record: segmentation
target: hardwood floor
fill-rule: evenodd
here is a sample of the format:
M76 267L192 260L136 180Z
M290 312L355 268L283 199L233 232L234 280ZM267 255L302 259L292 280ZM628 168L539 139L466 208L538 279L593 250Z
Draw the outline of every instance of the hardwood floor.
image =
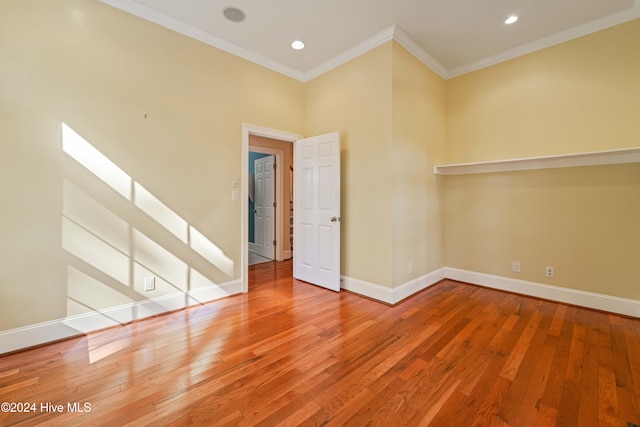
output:
M627 426L627 421L640 425L640 320L515 295L451 281L444 281L393 307L345 292L336 293L290 279L291 262L261 264L251 268L251 292L189 309L0 358L0 402L35 403L35 411L19 413L0 412L0 424L5 425L248 425L272 425L495 426ZM71 412L68 404L74 405L89 412Z

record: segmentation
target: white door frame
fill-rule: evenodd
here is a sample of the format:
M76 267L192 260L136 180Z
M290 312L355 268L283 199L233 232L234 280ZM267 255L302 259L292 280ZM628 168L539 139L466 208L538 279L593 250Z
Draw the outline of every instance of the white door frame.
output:
M242 269L241 279L243 292L248 292L248 178L248 165L249 141L249 135L260 136L289 142L293 143L297 140L302 138L302 135L272 129L254 125L242 123L242 158L241 156L242 176L241 213L242 228L241 237L241 245L242 251L241 255ZM278 171L283 170L278 167ZM279 191L280 196L283 191ZM281 179L277 180L282 183Z

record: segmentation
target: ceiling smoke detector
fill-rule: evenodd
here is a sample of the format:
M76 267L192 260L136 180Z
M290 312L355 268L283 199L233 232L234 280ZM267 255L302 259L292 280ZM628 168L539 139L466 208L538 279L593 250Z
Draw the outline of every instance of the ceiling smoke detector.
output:
M229 7L223 8L223 14L229 21L236 22L236 23L244 21L246 17L246 14L241 10L235 7Z

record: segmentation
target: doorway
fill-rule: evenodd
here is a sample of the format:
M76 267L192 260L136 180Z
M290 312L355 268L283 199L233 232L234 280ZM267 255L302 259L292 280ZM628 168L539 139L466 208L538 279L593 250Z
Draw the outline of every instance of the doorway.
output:
M242 231L242 272L243 292L248 292L248 271L250 251L250 215L254 215L252 210L250 213L249 182L254 178L250 176L249 157L249 152L257 152L275 156L276 164L275 177L276 181L275 192L276 211L275 218L275 260L280 261L292 258L292 246L293 240L291 218L293 207L293 144L296 140L301 139L300 135L283 132L251 125L243 124L242 129L242 184Z
M298 168L294 171L293 161L285 167L276 168L277 188L281 189L285 186L283 182L290 185L288 201L283 196L283 190L277 193L277 206L282 208L288 205L293 217L289 214L289 220L296 235L295 244L292 238L285 239L284 220L286 212L276 216L276 233L282 242L279 246L275 243L278 260L282 260L283 248L291 242L295 247L295 255L289 251L294 257L293 277L297 279L336 291L340 291L340 250L341 246L340 185L340 163L341 152L339 131L302 139L299 135L243 124L242 129L242 160L243 182L241 202L242 219L242 284L243 292L248 292L249 287L248 238L248 156L251 138L265 138L282 145L281 150L293 157ZM286 180L283 171L285 169L290 178ZM296 186L295 197L293 190Z
M275 260L280 260L284 257L282 253L276 254L276 247L281 248L285 242L280 227L276 228L276 222L282 214L280 203L276 203L276 195L280 195L281 191L276 190L276 173L278 165L282 166L283 154L282 150L274 150L273 154L265 151L273 151L258 146L250 145L250 150L248 158L248 165L249 173L247 178L249 186L248 215L249 265L253 265Z

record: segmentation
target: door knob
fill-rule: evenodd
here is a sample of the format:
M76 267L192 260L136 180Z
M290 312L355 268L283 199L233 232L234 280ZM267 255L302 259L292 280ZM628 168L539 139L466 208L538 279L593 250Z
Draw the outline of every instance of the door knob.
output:
M340 221L340 217L331 217L331 222L338 222Z

